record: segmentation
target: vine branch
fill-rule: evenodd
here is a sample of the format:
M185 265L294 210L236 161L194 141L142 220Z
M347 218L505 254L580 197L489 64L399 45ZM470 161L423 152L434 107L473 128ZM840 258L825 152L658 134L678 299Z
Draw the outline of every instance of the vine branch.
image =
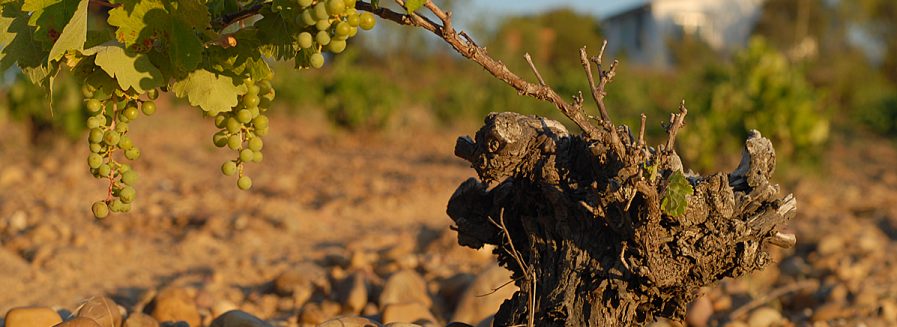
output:
M442 23L439 24L426 17L416 13L404 14L382 7L376 8L368 2L356 2L356 9L370 12L384 19L403 25L419 27L429 31L442 39L447 43L457 52L466 58L474 61L495 77L514 88L522 95L528 96L551 103L583 130L587 138L594 140L605 138L615 138L614 130L603 130L590 123L587 116L582 112L581 97L569 103L549 86L532 83L526 81L511 71L502 63L489 56L484 48L479 46L464 32L458 32L452 27L451 18L451 13L444 11L429 0L423 5ZM622 155L622 145L619 145L617 153ZM395 0L399 5L403 4L403 0Z

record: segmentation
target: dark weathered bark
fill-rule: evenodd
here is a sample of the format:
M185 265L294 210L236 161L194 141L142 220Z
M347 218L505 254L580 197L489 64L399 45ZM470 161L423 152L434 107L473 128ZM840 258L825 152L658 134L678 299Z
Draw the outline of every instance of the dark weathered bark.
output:
M560 123L542 118L511 113L490 114L474 139L459 137L455 154L471 163L479 177L462 183L449 201L448 213L457 225L459 244L474 248L492 243L500 264L512 271L520 291L502 305L495 317L495 326L527 324L532 309L536 326L630 326L652 321L657 316L680 319L684 314L686 304L695 298L698 289L726 277L735 277L761 268L769 261L763 245L770 243L782 246L793 246L793 237L776 231L795 214L795 199L790 195L780 198L778 187L769 181L776 161L771 143L755 132L747 140L742 163L732 174L686 175L695 190L683 215L674 218L660 210L668 179L682 165L673 150L644 148L624 129L606 131L618 137L596 140L570 135Z

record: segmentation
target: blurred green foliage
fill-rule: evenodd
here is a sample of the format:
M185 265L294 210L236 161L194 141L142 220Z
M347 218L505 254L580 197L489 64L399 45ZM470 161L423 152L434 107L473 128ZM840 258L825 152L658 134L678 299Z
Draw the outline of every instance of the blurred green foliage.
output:
M88 116L85 106L82 102L79 83L69 74L62 74L55 80L51 106L51 102L44 89L30 82L28 78L17 72L6 90L2 110L12 119L26 124L31 142L35 144L45 143L53 140L55 135L59 134L74 140L80 137L86 128L84 122Z

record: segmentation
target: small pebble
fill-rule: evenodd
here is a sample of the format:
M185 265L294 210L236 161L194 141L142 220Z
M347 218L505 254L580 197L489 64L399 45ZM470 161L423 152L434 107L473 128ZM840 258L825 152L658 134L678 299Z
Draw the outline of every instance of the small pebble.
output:
M50 308L46 307L18 307L12 309L7 312L4 319L5 321L6 327L21 327L44 326L51 326L61 323L62 319L57 312Z

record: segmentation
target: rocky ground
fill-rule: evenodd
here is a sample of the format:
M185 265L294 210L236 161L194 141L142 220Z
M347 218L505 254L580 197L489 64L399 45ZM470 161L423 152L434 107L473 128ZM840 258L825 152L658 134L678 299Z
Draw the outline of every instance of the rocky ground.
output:
M513 291L505 271L495 266L489 252L459 248L444 209L453 189L474 172L451 154L456 135L472 133L476 127L450 131L414 121L389 133L353 134L330 130L320 119L275 117L265 145L265 161L248 169L255 185L249 193L237 190L234 179L219 175L218 166L234 154L211 146L212 125L184 109L167 109L151 119L141 119L132 124L133 138L143 155L133 166L141 173L137 202L130 213L95 222L88 205L103 196L104 185L89 175L84 160L88 149L80 143L36 149L29 146L19 125L0 123L0 272L0 314L5 314L5 326L53 325L65 318L70 326L112 325L152 326L159 321L183 321L192 326L228 326L241 322L282 326L315 325L333 319L331 326L400 322L442 326L453 320L477 326ZM863 140L834 142L819 171L800 173L781 186L799 199L799 213L791 225L799 240L796 249L774 252L775 265L744 279L723 281L691 305L687 323L694 326L897 326L897 265L897 215L897 152L892 142ZM657 326L684 324L661 320ZM221 316L232 309L242 310Z

